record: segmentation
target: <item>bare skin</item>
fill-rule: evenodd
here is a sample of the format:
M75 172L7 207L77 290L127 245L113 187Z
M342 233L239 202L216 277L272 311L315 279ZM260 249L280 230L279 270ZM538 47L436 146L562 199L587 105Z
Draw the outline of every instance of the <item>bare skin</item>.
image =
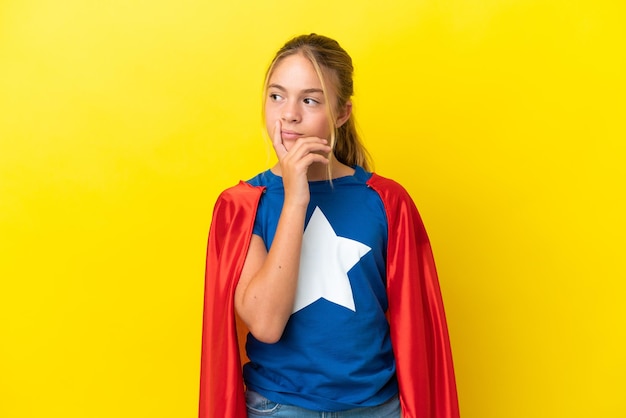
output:
M327 179L327 168L330 163L334 178L353 174L354 170L336 160L326 139L319 136L329 136L327 113L324 106L326 98L321 92L321 83L310 62L300 55L285 58L276 69L270 81L270 99L266 107L266 120L278 162L272 169L273 173L282 177L285 196L272 246L268 251L260 237L253 234L235 295L235 310L257 340L267 343L275 343L280 339L293 309L297 287L301 248L307 207L310 200L309 181ZM350 102L336 113L340 116L334 122L339 126L347 121L352 111ZM331 91L329 99L336 104L336 98Z
M261 238L257 235L253 235L237 288L235 294L235 306L239 315L248 326L251 333L259 340L268 343L273 343L279 340L292 311L295 297L300 260L300 254L306 211L309 199L307 171L312 164L323 166L329 163L326 155L331 151L325 140L316 137L299 139L289 152L283 147L280 137L280 123L274 131L273 143L279 158L279 167L277 171L282 175L285 191L285 199L272 246L268 253Z

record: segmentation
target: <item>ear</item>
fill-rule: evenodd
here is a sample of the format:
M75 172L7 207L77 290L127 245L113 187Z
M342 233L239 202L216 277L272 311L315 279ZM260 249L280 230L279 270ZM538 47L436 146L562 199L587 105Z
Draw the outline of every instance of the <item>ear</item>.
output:
M338 116L336 122L336 127L338 128L340 127L350 118L352 109L352 105L351 101L348 101L343 107L339 109Z

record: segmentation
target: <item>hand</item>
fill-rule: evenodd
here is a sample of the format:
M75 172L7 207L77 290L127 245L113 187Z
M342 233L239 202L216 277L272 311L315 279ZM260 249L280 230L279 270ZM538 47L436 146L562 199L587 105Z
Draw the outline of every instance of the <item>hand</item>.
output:
M275 124L272 139L273 146L279 161L285 192L285 204L293 204L306 207L310 199L307 174L309 167L314 163L329 164L328 155L331 150L325 139L314 137L306 137L298 138L293 145L290 150L287 150L283 142L281 133L282 125L279 119Z

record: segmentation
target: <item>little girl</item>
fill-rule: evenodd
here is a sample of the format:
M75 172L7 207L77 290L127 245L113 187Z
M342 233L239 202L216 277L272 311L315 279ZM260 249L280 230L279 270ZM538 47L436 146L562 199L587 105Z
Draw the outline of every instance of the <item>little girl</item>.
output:
M207 257L200 400L200 417L223 418L266 417L455 418L459 416L453 366L442 300L430 245L423 225L410 195L397 183L369 171L368 155L357 135L352 113L353 71L351 58L335 40L312 33L292 39L279 50L266 73L264 102L265 122L279 162L272 168L223 192L215 205L209 238ZM245 338L245 353L240 351Z

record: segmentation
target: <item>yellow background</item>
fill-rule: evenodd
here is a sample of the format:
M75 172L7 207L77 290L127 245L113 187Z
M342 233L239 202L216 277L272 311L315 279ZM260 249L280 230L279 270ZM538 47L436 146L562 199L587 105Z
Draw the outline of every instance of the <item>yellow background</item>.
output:
M262 134L259 105L263 72L273 53L290 36L313 31L337 38L352 55L356 66L355 109L362 134L375 159L377 172L404 183L420 208L435 248L451 333L462 413L465 418L626 417L625 187L626 5L622 0L434 0L385 2L349 1L228 2L145 0L86 1L4 0L0 2L0 417L194 417L197 403L205 242L213 204L219 191L268 167L273 160Z

